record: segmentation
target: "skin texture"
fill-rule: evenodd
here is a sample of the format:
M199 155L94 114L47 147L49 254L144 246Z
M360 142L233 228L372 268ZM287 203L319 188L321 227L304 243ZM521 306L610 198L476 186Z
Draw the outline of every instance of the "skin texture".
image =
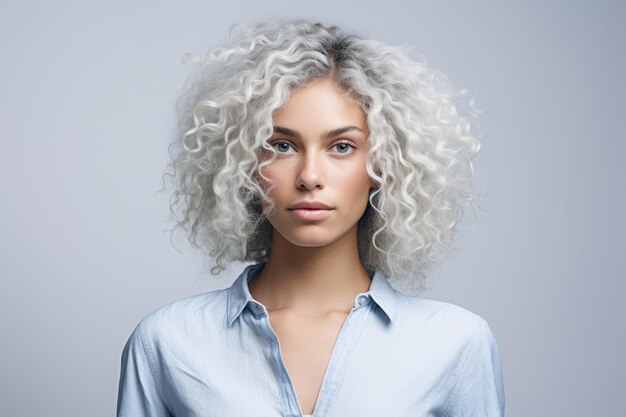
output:
M282 356L296 390L302 411L306 414L312 413L332 349L339 331L358 293L367 291L371 282L359 259L357 243L358 221L367 207L369 191L373 184L366 170L368 130L366 116L356 103L351 102L343 90L330 79L314 80L292 94L288 102L274 113L275 132L269 142L279 154L274 162L263 169L263 174L276 185L270 193L276 204L275 210L268 218L273 227L272 249L265 267L249 285L252 296L267 307L271 324L279 340ZM304 221L296 218L287 208L302 200L323 202L333 208L329 216L319 221ZM349 126L358 127L337 136L322 138L328 131ZM299 138L281 133L277 126L299 132ZM267 190L267 184L258 176L259 184Z

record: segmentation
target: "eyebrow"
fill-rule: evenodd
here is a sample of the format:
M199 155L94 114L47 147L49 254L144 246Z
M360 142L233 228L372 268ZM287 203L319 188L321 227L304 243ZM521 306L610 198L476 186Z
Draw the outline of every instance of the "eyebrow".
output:
M334 129L324 133L320 137L320 139L325 139L333 137L338 136L349 131L356 130L365 133L364 131L356 126L346 126L340 128ZM295 138L302 139L302 135L297 131L283 127L279 126L273 126L274 132L281 133Z

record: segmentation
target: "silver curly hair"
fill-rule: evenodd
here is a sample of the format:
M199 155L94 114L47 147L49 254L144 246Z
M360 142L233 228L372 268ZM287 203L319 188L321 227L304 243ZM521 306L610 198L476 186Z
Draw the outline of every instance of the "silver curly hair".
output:
M366 114L369 131L367 171L377 186L370 191L368 207L359 221L358 245L361 262L368 272L380 270L398 291L412 296L430 288L425 285L427 272L441 261L444 254L456 248L452 245L466 206L474 208L472 181L474 174L473 160L481 148L476 136L470 130L472 115L460 115L454 100L467 92L454 89L446 76L435 70L411 48L392 46L331 26L302 19L277 19L255 23L239 31L221 46L209 50L204 56L191 58L196 62L177 103L178 115L177 138L169 147L171 173L167 172L175 188L170 200L170 210L175 219L174 229L181 228L187 232L190 244L215 259L210 273L217 275L232 261L264 261L271 251L272 227L267 218L274 206L273 202L255 180L262 167L276 159L276 150L266 142L273 134L272 114L286 103L292 93L312 80L325 77L333 79ZM268 161L261 157L264 149L273 155Z

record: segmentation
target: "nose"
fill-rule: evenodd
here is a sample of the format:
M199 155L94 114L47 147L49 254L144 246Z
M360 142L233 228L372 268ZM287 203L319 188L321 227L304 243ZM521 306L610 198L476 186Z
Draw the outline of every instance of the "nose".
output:
M298 175L296 179L296 186L298 189L311 190L324 187L323 173L321 171L321 164L316 157L316 153L310 153L301 159Z

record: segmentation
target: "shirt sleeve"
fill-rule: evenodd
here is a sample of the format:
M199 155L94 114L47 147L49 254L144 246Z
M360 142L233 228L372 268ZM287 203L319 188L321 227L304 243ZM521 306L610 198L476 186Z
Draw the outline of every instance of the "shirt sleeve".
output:
M448 408L447 417L504 417L505 407L505 400L502 370L498 345L487 322L483 318L482 322L463 362L460 376Z
M122 354L117 404L117 417L172 417L162 398L158 380L154 375L151 362L146 349L144 324L142 320L135 328L124 347Z

